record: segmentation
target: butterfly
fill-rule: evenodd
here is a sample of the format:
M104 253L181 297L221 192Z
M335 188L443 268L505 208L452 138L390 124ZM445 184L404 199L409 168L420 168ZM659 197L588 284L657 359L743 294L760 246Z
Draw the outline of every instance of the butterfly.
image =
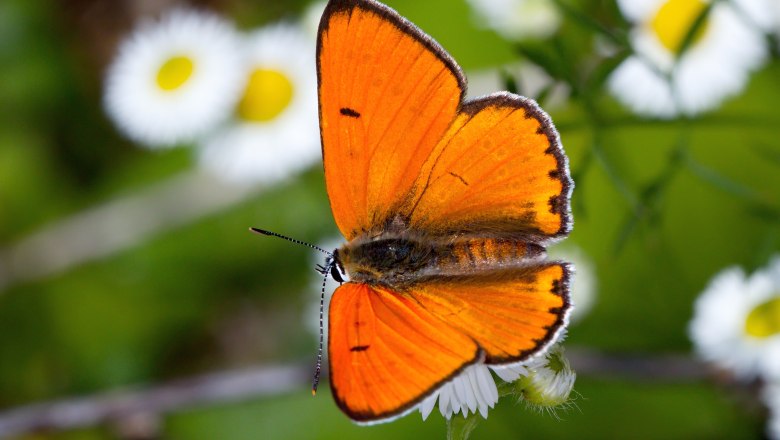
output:
M500 365L518 363L544 352L565 327L570 309L569 282L573 269L568 263L545 261L545 246L567 236L571 229L570 198L573 184L559 136L547 114L534 101L505 91L466 101L466 80L460 67L438 43L392 9L374 0L329 0L318 28L317 61L320 126L326 187L335 222L348 242L331 254L322 270L343 283L333 293L329 308L328 349L331 391L338 406L354 421L365 424L391 420L414 409L424 399L472 364Z

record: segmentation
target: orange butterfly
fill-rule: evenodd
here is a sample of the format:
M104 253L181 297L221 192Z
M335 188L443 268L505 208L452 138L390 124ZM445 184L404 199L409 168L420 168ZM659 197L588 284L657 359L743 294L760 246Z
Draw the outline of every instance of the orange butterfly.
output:
M329 0L320 24L317 48L320 123L327 190L336 224L349 242L333 252L322 271L341 281L344 273L351 279L337 288L330 303L329 334L330 383L337 405L353 420L362 424L385 421L406 413L472 363L499 365L524 361L548 348L565 325L570 307L568 289L571 268L565 263L544 261L545 245L567 236L571 228L570 195L573 185L557 132L546 114L531 100L506 92L464 101L466 82L460 67L436 42L393 10L373 0Z

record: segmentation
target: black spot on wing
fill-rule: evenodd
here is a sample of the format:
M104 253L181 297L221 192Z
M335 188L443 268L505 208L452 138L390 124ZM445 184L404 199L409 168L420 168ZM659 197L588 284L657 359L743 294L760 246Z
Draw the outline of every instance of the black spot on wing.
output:
M350 351L353 352L357 352L366 351L369 347L369 345L362 345L360 346L354 346L350 348Z
M568 205L567 200L563 193L558 195L551 196L548 202L550 209L550 213L558 215L562 214L565 215L568 211Z
M347 107L344 107L340 109L340 114L349 117L356 118L360 118L361 114L355 110Z

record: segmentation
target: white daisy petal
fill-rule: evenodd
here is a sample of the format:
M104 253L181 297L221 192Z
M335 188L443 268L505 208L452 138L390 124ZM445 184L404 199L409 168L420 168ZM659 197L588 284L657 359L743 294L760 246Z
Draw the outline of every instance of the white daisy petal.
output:
M452 382L452 387L454 392L457 397L464 415L467 414L466 408L470 408L472 411L475 409L475 401L470 393L471 390L467 388L465 381L460 377L456 377ZM470 404L470 401L474 403Z
M664 118L670 118L675 116L677 112L671 89L666 80L644 62L635 56L631 56L615 69L608 82L609 89L618 100L638 114Z
M420 407L420 412L425 420L438 399L439 409L443 417L450 419L453 414L461 413L465 417L472 413L480 413L483 417L487 417L488 409L493 407L498 399L498 390L488 367L483 364L475 364L464 369L462 373L443 385L424 400Z
M239 39L231 24L211 14L177 9L156 22L145 22L120 46L119 54L107 71L104 98L106 111L122 132L132 140L151 147L163 147L185 142L191 142L204 135L229 116L231 108L237 101L244 82Z
M290 24L281 24L260 29L247 37L246 44L247 57L244 72L250 78L234 118L202 143L200 151L201 164L229 181L248 184L276 182L312 165L320 159L320 150L316 90L316 72L314 64L314 38L298 27Z
M445 385L439 392L439 410L443 417L450 419L453 413L454 406L452 403L452 398L451 387Z
M505 382L513 382L518 379L522 375L528 375L528 370L520 364L513 364L515 365L499 366L491 366L490 368Z
M481 392L488 406L492 408L498 400L498 391L494 380L488 368L483 368L481 369L477 369L475 373L477 377Z
M478 14L492 28L505 37L511 39L519 39L529 37L546 37L554 33L560 25L561 18L554 3L547 0L467 0Z
M426 420L431 413L436 404L437 399L439 394L435 393L423 400L420 406L420 410L423 420Z
M679 47L695 19L711 0L621 0L619 4L623 12L634 24L629 36L637 56L630 57L612 73L608 87L615 97L638 114L666 118L682 114L694 115L716 107L724 100L741 92L747 83L750 73L765 61L768 51L766 43L750 17L763 7L765 15L769 12L763 0L739 0L714 3L703 25L685 52L678 56ZM749 13L745 13L739 8L744 4Z
M491 406L491 403L489 398L490 392L487 388L487 384L483 384L483 378L480 370L487 371L487 366L481 365L470 367L468 378L472 389L473 395L476 401L476 408L482 409ZM492 377L489 378L495 387ZM477 411L473 410L471 411L475 412Z
M484 401L479 389L479 385L476 378L474 369L470 368L469 367L464 378L467 385L468 395L471 400L473 404L473 412L476 412L477 408L481 407L485 405Z
M733 372L738 379L749 380L761 375L765 380L775 381L780 380L780 278L777 274L780 270L780 258L775 258L766 269L757 271L749 277L739 268L729 268L717 275L696 301L693 318L689 325L689 335L699 356L705 360Z
M659 5L658 0L618 0L617 3L623 15L628 19L632 21L640 21L654 13L658 9Z
M735 5L739 12L746 15L749 20L754 24L760 27L763 31L776 32L780 23L780 3L776 0L731 0Z

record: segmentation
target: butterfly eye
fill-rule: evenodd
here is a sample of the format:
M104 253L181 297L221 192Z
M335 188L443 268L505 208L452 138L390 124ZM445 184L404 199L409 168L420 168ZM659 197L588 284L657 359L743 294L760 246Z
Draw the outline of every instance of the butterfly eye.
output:
M333 279L338 282L343 283L345 281L340 271L339 265L336 261L331 265L330 269L330 273Z

